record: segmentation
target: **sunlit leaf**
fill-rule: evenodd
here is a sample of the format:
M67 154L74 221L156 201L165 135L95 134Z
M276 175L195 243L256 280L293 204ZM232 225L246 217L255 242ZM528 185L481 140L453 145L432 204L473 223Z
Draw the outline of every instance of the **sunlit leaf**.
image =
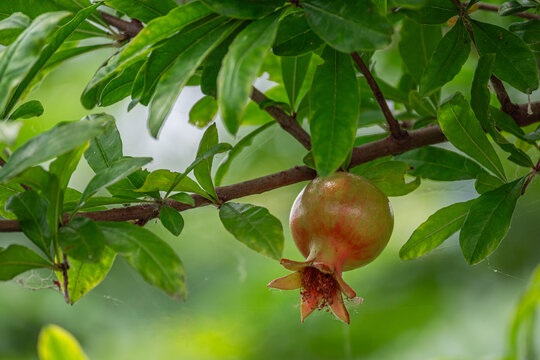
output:
M77 340L68 332L64 329L56 325L47 325L40 332L38 340L38 354L40 360L86 360L88 359Z

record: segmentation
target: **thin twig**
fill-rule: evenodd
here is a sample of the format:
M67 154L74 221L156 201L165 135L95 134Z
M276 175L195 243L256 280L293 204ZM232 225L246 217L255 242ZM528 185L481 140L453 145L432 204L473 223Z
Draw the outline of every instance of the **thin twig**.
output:
M63 280L64 294L64 298L67 304L71 303L68 286L69 282L68 279L68 275L69 265L66 254L64 253L63 253L62 257L63 259L63 263L62 261L61 265Z
M300 125L295 117L290 116L286 113L280 108L276 106L269 106L264 109L271 116L279 123L282 128L290 134L302 144L307 150L311 150L311 141L310 136ZM253 86L252 91L251 98L255 103L260 104L264 101L268 99L264 94L254 87Z
M394 117L390 110L386 101L378 85L372 75L369 69L364 62L358 53L354 52L351 55L353 59L360 69L362 73L366 79L368 84L374 95L376 100L378 103L389 126L392 136L396 139L401 139L407 136L407 132L401 128L398 121Z

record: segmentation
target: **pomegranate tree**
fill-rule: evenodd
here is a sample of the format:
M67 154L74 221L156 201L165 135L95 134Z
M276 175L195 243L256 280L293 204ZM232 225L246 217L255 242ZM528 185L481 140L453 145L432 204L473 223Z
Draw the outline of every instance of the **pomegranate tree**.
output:
M335 315L344 322L349 323L349 314L344 304L342 293L348 298L356 298L356 292L342 280L342 272L363 266L375 259L382 251L390 238L393 227L393 215L388 199L383 192L367 179L350 173L340 172L324 178L316 178L301 191L294 203L290 215L290 226L293 239L306 261L301 262L285 259L281 259L281 265L293 273L272 281L266 286L283 290L301 289L301 317L302 321L316 309L330 308Z

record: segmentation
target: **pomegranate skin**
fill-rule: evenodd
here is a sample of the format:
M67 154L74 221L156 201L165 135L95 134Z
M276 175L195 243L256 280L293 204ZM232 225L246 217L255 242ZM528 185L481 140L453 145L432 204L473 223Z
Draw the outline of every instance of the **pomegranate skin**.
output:
M374 260L387 245L393 229L393 214L387 197L375 185L365 178L350 173L340 172L324 178L317 178L307 185L298 196L293 205L290 216L290 227L293 238L298 248L307 261L300 262L282 258L280 264L293 273L271 281L267 287L283 290L301 289L301 322L316 309L330 308L337 318L348 324L350 320L342 295L361 303L363 299L356 296L356 292L342 279L342 272L360 267Z
M386 246L390 238L393 228L393 216L391 207L385 194L367 179L351 173L339 172L324 178L317 178L310 183L300 192L293 205L290 215L290 227L293 239L303 256L308 260L326 264L333 271L341 272L351 270L362 266L374 260Z

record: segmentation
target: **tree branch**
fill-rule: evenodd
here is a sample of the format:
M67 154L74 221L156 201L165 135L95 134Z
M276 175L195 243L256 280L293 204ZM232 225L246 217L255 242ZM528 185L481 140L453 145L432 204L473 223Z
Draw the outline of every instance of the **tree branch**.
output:
M479 2L480 3L477 3L479 10L489 11L498 13L499 9L499 7L495 5L483 3ZM524 12L521 12L517 13L511 14L512 16L519 17L527 19L533 19L540 20L540 15L533 14L533 13Z
M129 22L107 13L100 10L100 13L104 20L110 25L116 28L121 31L129 38L135 37L142 29L143 27L142 23L139 20L133 19Z
M307 150L311 150L311 142L310 135L301 127L296 118L288 115L280 108L276 106L269 106L264 109L271 116L279 123L282 128L290 134L302 144ZM268 99L264 94L254 87L253 87L252 91L251 98L254 102L260 105L263 101Z
M368 84L374 95L376 100L378 103L389 126L391 134L394 138L399 139L406 137L407 132L403 130L400 126L398 121L394 117L390 110L386 101L379 87L368 68L358 53L355 52L350 54L366 79Z

